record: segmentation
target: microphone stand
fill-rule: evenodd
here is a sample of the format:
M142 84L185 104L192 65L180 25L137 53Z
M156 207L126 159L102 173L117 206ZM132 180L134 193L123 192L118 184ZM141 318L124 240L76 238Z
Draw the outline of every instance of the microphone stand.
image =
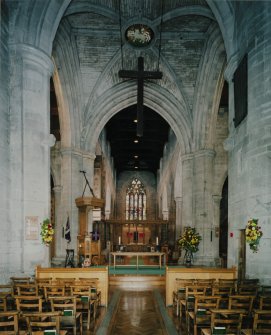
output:
M87 186L88 186L91 193L94 198L95 196L93 190L90 185L88 180L86 176L86 171L82 170L80 170L80 174L81 172L84 176L85 180L85 184L82 196L83 197Z

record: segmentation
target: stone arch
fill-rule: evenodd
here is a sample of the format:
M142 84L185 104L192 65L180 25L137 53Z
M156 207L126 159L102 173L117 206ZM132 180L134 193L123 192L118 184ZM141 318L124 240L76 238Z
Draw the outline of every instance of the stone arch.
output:
M100 133L110 118L120 110L136 103L137 93L134 89L131 92L131 83L125 82L107 91L95 106L93 106L92 113L88 121L89 127L86 128L82 138L85 148L83 149L93 152ZM174 96L170 95L169 92L159 87L159 93L153 86L145 85L144 98L145 105L152 109L162 116L169 124L173 130L176 136L182 151L185 152L190 152L191 146L191 124L188 118L182 110ZM134 88L133 83L132 86Z
M15 43L24 43L35 46L48 54L51 54L53 42L61 19L71 0L64 0L59 2L48 0L41 1L29 0L29 1L20 2L15 10L12 11L13 16L11 19L13 23L13 26L16 31L16 39Z
M174 196L175 198L182 197L182 157L181 153L180 153L178 158L175 175L174 182Z
M236 42L234 32L235 25L234 20L235 20L233 4L229 1L224 1L206 0L206 1L212 12L219 26L223 39L227 56L228 60L235 52L236 48Z
M76 44L74 37L70 33L70 27L66 21L61 24L60 29L61 33L57 38L55 42L55 47L58 51L54 55L55 68L54 83L56 87L56 96L58 101L60 112L60 128L62 136L61 141L63 146L67 147L71 146L80 147L81 117L81 111L83 103L81 99L82 95L82 79L80 74L78 57L75 44Z
M196 86L198 91L196 103L195 101L193 114L195 115L193 125L195 137L194 142L195 146L195 150L199 150L203 148L212 148L213 144L215 125L220 99L224 81L222 74L225 66L224 45L220 35L219 29L214 25L211 29L209 38L205 47L206 51L202 60ZM217 80L212 80L209 78L214 78Z

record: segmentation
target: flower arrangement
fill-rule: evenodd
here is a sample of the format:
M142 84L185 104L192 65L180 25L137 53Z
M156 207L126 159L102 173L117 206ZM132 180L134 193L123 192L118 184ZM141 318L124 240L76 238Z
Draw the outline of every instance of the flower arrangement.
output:
M260 226L258 226L258 219L254 219L254 218L248 220L247 225L245 230L246 238L246 242L249 243L250 248L255 254L258 250L259 243L260 241L261 236L262 238L263 233Z
M182 235L177 241L180 248L181 249L185 249L185 250L190 252L193 253L197 252L199 249L199 244L202 238L201 237L199 234L200 233L196 233L196 229L191 227L185 227L184 233Z
M45 219L41 225L41 230L40 234L42 238L42 243L46 245L47 246L49 246L53 239L54 231L52 224L51 224L49 218Z

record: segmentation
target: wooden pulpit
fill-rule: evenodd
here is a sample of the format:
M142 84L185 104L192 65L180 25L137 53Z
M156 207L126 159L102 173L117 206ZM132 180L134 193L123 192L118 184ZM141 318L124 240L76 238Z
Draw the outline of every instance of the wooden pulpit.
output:
M84 235L88 233L88 217L89 211L93 208L102 208L104 205L104 200L99 198L93 197L80 197L75 199L75 202L78 208L79 212L79 235Z
M101 249L100 244L100 240L93 240L91 235L89 234L88 227L88 222L89 222L88 218L90 210L94 208L102 208L104 204L104 200L94 197L82 197L75 199L75 201L79 211L79 234L77 238L77 242L78 246L77 251L78 259L78 263L81 264L83 260L87 257L89 257L92 263L93 256L97 256L100 258Z

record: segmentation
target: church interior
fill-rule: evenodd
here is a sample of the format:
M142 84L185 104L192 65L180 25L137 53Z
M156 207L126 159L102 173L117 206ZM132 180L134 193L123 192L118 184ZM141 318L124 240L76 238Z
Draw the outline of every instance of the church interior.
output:
M254 335L271 334L271 267L269 258L271 243L271 1L258 0L1 0L0 19L0 140L1 229L0 242L0 334L85 334L126 334L128 329L131 334L210 335L223 334Z

